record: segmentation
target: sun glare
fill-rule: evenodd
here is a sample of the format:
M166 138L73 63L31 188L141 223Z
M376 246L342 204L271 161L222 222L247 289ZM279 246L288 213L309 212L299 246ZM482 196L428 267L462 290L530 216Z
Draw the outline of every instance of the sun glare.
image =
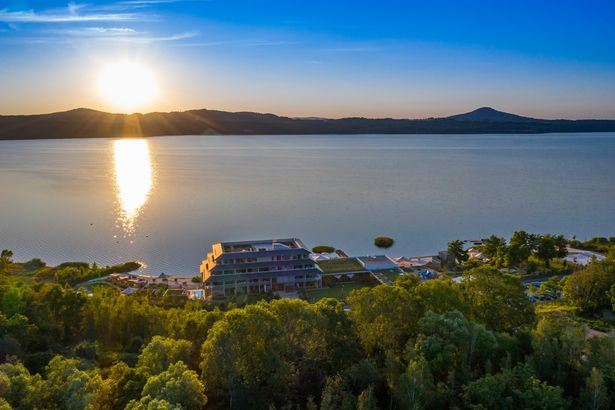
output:
M153 185L152 170L152 165L148 142L142 139L127 139L114 141L114 153L115 179L120 210L119 221L127 235L134 233L136 220L148 199Z
M157 94L157 85L153 74L145 67L139 63L124 61L108 64L103 67L98 76L98 89L101 95L113 109L131 112L142 108L153 101Z

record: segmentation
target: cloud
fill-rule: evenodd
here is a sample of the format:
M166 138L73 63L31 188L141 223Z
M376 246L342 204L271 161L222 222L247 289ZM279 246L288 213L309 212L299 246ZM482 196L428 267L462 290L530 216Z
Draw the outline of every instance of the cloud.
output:
M86 29L88 30L95 33L114 34L123 35L132 34L136 33L135 29L123 27L118 28L118 27L105 28L101 27L90 27Z
M122 27L113 27L109 28L103 27L85 27L87 28L47 31L47 33L53 34L56 38L46 38L50 42L63 42L72 38L85 39L89 41L109 41L129 43L144 44L159 42L172 42L192 38L200 34L196 31L170 34L168 35L155 35L151 33L139 31L130 28Z
M96 10L88 10L88 5L73 3L69 3L65 9L46 10L38 12L33 10L15 11L10 11L7 9L0 9L0 22L11 23L68 23L72 22L119 21L127 21L142 20L152 18L152 16L139 13L120 12L116 13L107 13Z
M111 40L122 41L132 43L142 43L165 42L169 42L187 39L195 37L199 34L196 30L192 32L188 32L173 34L165 36L150 36L146 35L136 36L110 37L106 39Z
M178 45L185 47L204 47L227 46L232 46L234 45L239 46L260 47L275 46L296 45L301 43L295 41L273 40L235 40L219 41L215 41L192 43L183 43Z

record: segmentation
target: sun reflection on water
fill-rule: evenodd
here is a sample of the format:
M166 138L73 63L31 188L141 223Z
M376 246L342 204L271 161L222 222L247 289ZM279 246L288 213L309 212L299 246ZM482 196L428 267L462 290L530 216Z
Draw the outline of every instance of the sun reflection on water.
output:
M119 211L118 222L122 227L126 235L134 234L136 221L148 199L153 186L152 167L148 142L143 139L124 139L114 141L114 158L115 180L119 205Z

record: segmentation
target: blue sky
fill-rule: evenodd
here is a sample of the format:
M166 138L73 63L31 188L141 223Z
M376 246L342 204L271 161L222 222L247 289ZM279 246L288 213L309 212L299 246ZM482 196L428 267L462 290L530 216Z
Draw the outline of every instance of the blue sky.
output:
M317 116L420 117L448 115L487 105L503 110L544 118L615 118L615 2L609 1L368 1L187 1L143 0L73 2L0 0L0 113L41 113L85 106L98 109L113 110L96 92L96 75L105 63L127 59L141 62L153 72L160 85L159 97L139 111L203 108L260 111L295 116Z

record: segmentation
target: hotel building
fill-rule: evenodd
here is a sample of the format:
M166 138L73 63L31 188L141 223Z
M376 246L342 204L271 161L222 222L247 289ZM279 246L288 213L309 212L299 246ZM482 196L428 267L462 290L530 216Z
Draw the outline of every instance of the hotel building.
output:
M300 288L318 288L322 286L321 270L310 257L311 253L298 238L216 243L212 246L212 252L208 253L207 258L201 263L200 268L207 296L214 298L229 297L239 293L256 294L271 291L292 292Z

